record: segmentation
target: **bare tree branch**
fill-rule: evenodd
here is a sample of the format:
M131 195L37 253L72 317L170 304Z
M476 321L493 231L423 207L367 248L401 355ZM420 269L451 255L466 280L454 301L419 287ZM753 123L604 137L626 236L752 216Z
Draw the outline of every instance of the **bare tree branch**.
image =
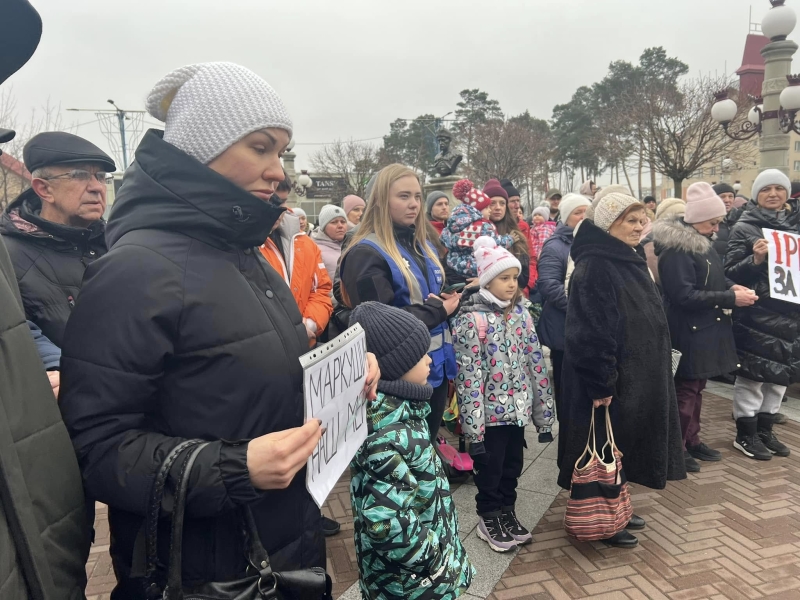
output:
M352 140L337 140L333 143L325 146L314 154L310 160L312 169L316 172L340 176L344 180L348 194L354 194L363 198L365 193L366 186L371 176L378 167L380 158L378 149L369 144Z

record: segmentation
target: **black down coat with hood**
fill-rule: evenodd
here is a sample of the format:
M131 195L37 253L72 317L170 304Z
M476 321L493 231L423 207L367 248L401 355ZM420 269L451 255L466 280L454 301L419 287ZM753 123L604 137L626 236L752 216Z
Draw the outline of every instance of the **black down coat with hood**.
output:
M756 241L764 237L763 228L797 233L800 216L797 199L792 199L786 211L773 211L762 208L751 200L731 232L725 263L725 270L728 278L755 291L759 299L752 307L735 308L733 314L733 330L741 367L737 374L752 380L786 386L800 381L800 306L770 297L770 285L768 269L768 259L758 266L753 261L753 247Z
M251 486L246 461L248 439L304 424L303 373L298 357L308 350L306 330L290 290L257 250L283 210L258 199L165 141L160 131L150 130L136 150L136 161L127 171L107 226L109 253L89 266L79 302L68 324L62 363L61 407L79 459L87 495L108 504L112 543L111 552L122 598L144 598L136 565L142 546L136 543L159 464L172 448L190 437L212 442L199 455L190 479L183 547L184 582L225 581L245 575L244 539L237 521L237 506L250 505L274 570L326 565L320 512L306 489L304 468L286 490L260 491ZM169 519L159 529L160 559L168 564ZM161 510L169 514L172 498L167 496Z

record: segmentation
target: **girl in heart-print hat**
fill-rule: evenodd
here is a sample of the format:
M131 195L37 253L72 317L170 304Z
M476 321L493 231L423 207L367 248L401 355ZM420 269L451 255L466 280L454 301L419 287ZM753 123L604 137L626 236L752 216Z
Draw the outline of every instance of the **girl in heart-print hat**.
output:
M525 428L532 420L538 432L550 438L554 415L551 385L538 337L517 282L521 264L512 254L489 237L480 237L475 241L473 249L480 289L465 292L458 314L453 321L453 341L458 367L455 383L463 432L470 442L470 453L475 464L476 504L479 517L477 533L494 551L505 552L533 540L530 532L516 519L515 508L517 481L522 471Z

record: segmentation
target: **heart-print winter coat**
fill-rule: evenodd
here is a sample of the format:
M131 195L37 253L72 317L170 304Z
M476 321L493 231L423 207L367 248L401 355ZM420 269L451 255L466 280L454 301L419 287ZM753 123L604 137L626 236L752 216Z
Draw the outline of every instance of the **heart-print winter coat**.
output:
M506 318L502 309L490 303L477 292L462 302L459 312L453 322L453 343L457 358L458 374L455 381L463 433L474 442L483 442L486 427L509 425L524 427L532 420L539 432L550 431L554 420L552 387L540 344L530 315L521 302L512 309ZM480 323L485 323L485 338L481 340Z

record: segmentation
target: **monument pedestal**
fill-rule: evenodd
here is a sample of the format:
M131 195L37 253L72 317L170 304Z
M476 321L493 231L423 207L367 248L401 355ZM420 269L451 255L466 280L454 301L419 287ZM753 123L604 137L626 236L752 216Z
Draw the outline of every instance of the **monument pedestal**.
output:
M461 202L453 196L453 185L463 177L461 177L454 175L431 178L427 184L425 185L426 195L434 191L438 191L442 192L448 196L451 208L455 207Z

